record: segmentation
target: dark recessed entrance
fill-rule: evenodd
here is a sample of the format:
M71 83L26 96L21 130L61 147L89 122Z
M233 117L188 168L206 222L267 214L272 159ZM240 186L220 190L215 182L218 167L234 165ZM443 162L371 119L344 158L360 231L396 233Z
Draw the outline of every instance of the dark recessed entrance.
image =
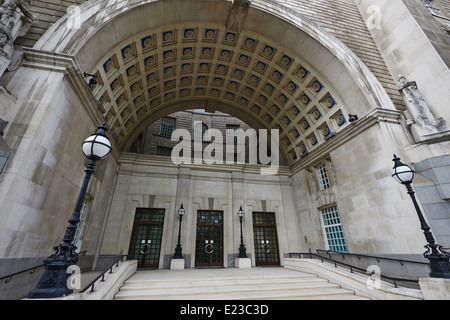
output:
M195 266L198 267L223 267L223 211L198 210L197 221L196 247Z
M135 259L138 260L138 268L158 268L160 253L164 219L165 209L137 208L129 250L129 260Z

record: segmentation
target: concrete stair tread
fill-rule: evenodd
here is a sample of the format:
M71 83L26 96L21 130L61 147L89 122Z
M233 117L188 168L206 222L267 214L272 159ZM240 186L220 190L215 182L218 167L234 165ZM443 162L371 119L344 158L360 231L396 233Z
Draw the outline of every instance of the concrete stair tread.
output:
M127 280L115 296L115 300L243 300L248 299L253 300L276 299L290 300L301 299L321 299L332 300L336 299L355 300L366 299L354 294L354 291L342 288L338 285L330 282L313 274L279 268L273 268L269 269L257 268L242 270L225 268L216 270L196 270L188 269L181 271L158 270L150 271L139 271Z
M340 286L336 284L331 284L327 282L323 282L319 283L309 283L281 284L276 284L272 283L258 286L248 286L244 285L238 286L196 286L180 288L159 288L157 289L148 287L130 288L121 287L120 292L131 292L150 295L168 294L176 294L201 295L213 293L220 293L233 292L237 290L240 292L255 292L268 291L272 292L276 291L295 290L306 290L328 288L332 287L335 288L340 288Z
M340 288L341 287L330 287L313 290L297 290L263 291L255 291L245 292L239 289L228 292L217 292L214 294L209 293L199 294L188 293L182 294L175 294L171 293L167 294L160 293L149 296L145 291L140 294L136 292L127 294L128 293L119 292L114 299L119 300L148 300L184 300L188 299L193 300L249 300L272 299L316 299L322 297L325 299L335 298L347 299L354 298L358 299L362 298L354 295L353 291Z
M327 280L316 277L308 278L272 279L224 279L207 281L209 280L192 280L180 282L181 281L159 281L154 283L151 281L134 281L126 282L121 288L121 290L148 288L154 289L165 288L192 288L199 287L203 288L207 287L234 286L238 285L261 286L266 286L268 283L282 285L304 284L309 283L320 283L327 282Z

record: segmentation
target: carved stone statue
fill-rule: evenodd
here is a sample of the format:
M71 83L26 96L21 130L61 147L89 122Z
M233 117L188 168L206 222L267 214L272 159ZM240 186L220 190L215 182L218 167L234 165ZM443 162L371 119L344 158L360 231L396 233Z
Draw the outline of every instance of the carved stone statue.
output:
M14 51L14 47L13 45L14 41L19 34L24 34L28 29L34 19L34 18L28 8L30 5L30 0L3 0L5 1L0 0L1 5L0 8L0 77L10 65Z
M445 121L441 118L435 118L422 95L420 94L416 81L410 81L408 82L404 76L399 75L398 84L400 93L402 93L407 109L406 117L408 120L408 125L410 125L411 131L417 143L418 142L426 140L428 136L444 131L447 129Z
M250 5L251 0L235 0L230 11L230 12L227 23L227 29L234 32L240 32L243 24L247 15L248 10Z
M12 54L13 50L13 41L14 41L11 34L11 31L14 25L14 21L9 21L8 25L4 27L1 23L0 26L0 54L8 58L10 58Z

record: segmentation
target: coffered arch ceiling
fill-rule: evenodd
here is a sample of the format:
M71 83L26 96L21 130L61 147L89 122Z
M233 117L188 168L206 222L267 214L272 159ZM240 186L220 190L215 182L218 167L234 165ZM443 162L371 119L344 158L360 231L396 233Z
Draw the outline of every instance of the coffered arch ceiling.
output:
M348 111L341 99L324 77L301 57L273 40L249 31L233 32L226 29L224 25L216 24L185 23L163 26L138 34L115 47L95 67L98 83L93 89L94 96L104 105L104 115L118 145L124 145L149 122L149 115L159 113L160 115L204 105L211 110L219 109L243 119L252 119L267 129L278 129L280 134L280 146L288 162L293 162L348 125ZM176 109L168 107L176 104Z
M221 0L152 0L141 2L130 0L105 1L91 0L82 4L77 12L68 14L52 26L32 49L74 56L83 70L98 75L98 84L93 89L94 97L102 102L104 109L102 113L113 133L115 148L122 151L148 125L158 117L178 110L203 107L226 112L241 119L254 127L280 130L280 148L289 164L326 142L327 138L348 126L348 112L365 114L376 108L395 108L380 83L356 55L338 40L318 26L300 15L274 2L262 0L253 0L237 30L226 27L233 10L233 2ZM74 21L80 28L73 28Z

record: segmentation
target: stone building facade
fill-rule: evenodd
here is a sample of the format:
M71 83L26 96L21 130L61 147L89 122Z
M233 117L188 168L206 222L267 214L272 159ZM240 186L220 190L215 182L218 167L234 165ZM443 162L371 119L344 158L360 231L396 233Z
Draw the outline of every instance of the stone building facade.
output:
M207 266L233 267L240 241L239 207L244 209L243 234L252 265L281 264L288 253L320 249L371 254L421 256L425 242L415 210L404 187L391 179L392 155L397 154L418 173L413 185L439 245L450 247L450 139L448 106L450 91L450 0L333 0L329 1L221 0L81 1L37 0L26 3L17 0L3 2L0 21L12 21L16 29L5 29L7 39L14 39L13 47L2 41L4 50L0 78L1 157L0 190L1 219L0 264L5 274L39 263L60 240L82 182L82 173L87 162L80 149L81 142L105 120L113 147L110 156L98 162L88 190L83 221L77 240L85 269L97 268L104 258L115 254L152 250L152 260L141 261L143 267L168 268L176 245L179 228L177 210L182 202L186 210L181 229L186 267ZM228 122L257 130L278 130L280 164L275 174L262 174L263 163L175 163L168 157L160 157L155 147L174 147L151 134L166 117L192 122L198 117L210 122L213 128ZM158 232L142 239L138 234L139 216ZM153 136L154 146L141 142ZM208 114L192 113L193 109L204 109ZM207 256L213 246L217 255ZM97 83L89 83L94 74Z

